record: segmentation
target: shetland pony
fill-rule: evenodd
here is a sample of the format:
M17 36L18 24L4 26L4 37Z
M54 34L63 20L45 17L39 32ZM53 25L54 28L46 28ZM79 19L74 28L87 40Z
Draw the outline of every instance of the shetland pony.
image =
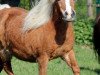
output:
M99 64L100 62L100 14L98 14L98 17L97 15L95 22L96 20L93 30L93 38L94 50L96 54L96 55L98 58Z
M19 8L12 8L0 10L0 45L1 45L0 49L0 53L1 67L6 71L8 75L14 75L11 65L11 56L14 56L22 60L32 62L37 62L39 66L39 75L47 75L46 73L47 69L47 65L49 61L55 58L60 57L72 68L74 75L80 75L80 70L76 61L73 49L74 41L74 36L72 22L74 20L75 12L73 6L71 6L70 0L40 0L40 1L33 9L28 12L26 10Z

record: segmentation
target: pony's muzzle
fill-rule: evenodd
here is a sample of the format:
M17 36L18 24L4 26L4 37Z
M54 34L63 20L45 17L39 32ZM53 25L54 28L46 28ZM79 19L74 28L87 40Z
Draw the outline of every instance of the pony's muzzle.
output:
M71 13L72 14L70 14L66 12L68 11L64 12L63 16L63 20L68 21L74 21L76 16L76 13L73 9Z

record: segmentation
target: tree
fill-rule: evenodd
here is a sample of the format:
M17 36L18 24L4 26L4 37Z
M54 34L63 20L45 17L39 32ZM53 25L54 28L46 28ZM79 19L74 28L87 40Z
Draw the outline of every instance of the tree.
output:
M93 1L91 0L87 0L87 3L88 15L89 18L93 18Z

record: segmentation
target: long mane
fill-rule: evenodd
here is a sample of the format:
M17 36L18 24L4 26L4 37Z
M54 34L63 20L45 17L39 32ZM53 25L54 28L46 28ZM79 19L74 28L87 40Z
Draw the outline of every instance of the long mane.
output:
M53 6L52 6L54 2L54 0L39 0L41 1L37 4L39 5L37 5L32 9L31 9L25 19L24 26L23 27L23 31L27 31L31 29L35 29L39 27L48 22L48 21L52 16L52 12Z

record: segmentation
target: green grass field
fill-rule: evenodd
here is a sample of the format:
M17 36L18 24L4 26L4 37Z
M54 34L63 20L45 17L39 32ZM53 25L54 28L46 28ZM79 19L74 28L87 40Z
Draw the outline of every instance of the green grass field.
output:
M81 70L81 75L100 75L100 64L98 64L97 59L96 61L95 55L92 49L88 48L89 47L75 46L74 50L75 48L75 51L76 57ZM18 60L15 58L12 59L12 64L15 75L38 75L38 65L35 63L30 63ZM73 75L72 71L71 70L66 64L66 63L59 58L54 60L53 60L49 62L48 67L47 75ZM6 74L3 70L2 73L0 75L6 75Z

